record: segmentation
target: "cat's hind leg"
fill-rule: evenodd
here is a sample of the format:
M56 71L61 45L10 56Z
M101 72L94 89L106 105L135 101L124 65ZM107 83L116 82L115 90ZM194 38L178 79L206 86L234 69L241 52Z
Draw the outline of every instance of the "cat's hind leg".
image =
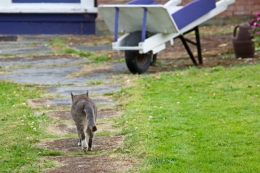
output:
M82 128L78 128L78 132L80 137L80 142L78 143L81 143L83 153L84 151L85 153L88 149L88 144L86 138L85 132L84 131L84 127L80 127Z
M87 133L89 137L88 143L89 149L88 147L88 151L92 151L92 145L94 134L94 133L88 126L87 131Z
M79 139L78 146L81 146L81 142L82 143L81 139Z
M79 130L79 128L77 128L79 140L77 144L79 146L81 146L81 141L82 143L81 138L81 134Z

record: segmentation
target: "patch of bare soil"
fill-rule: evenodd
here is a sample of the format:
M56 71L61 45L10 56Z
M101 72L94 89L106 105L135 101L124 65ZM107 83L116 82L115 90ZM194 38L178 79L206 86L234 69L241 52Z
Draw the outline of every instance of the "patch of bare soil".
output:
M205 31L213 34L209 35L201 34L201 40L200 38L203 60L203 64L196 67L201 68L220 66L228 67L233 66L238 64L255 63L260 63L260 52L256 52L255 56L254 58L250 57L241 59L242 58L235 58L233 47L231 34L221 35L215 35L214 32L218 32L217 30L222 28L212 28L214 29L209 28L209 31ZM171 71L177 68L185 68L190 66L194 66L189 56L180 39L176 38L174 41L174 45L170 46L167 46L167 48L157 54L158 61L164 62L165 60L169 62L168 63L160 65L153 67L154 66L149 67L148 72L152 72L152 73L164 71ZM101 51L97 51L96 53L106 55L115 59L124 58L124 53L122 52L119 53L111 50L105 50ZM191 50L196 59L197 57L197 49L195 46L188 43ZM184 36L192 41L196 40L194 35L190 34ZM93 37L93 39L101 40L100 38Z
M253 59L253 60L247 58L241 59L234 58L234 53L232 41L232 34L234 26L230 25L228 26L218 26L204 27L200 27L201 36L200 38L202 53L203 58L204 56L203 64L198 66L198 68L210 67L219 66L223 66L227 67L237 65L235 64L252 63L259 62L260 54L258 51ZM147 72L169 71L175 68L183 68L191 66L194 66L189 56L180 39L176 38L173 46L169 46L164 50L158 53L158 60L170 60L170 64L164 64L160 67L150 67ZM111 44L112 36L99 37L97 36L90 36L92 37L79 38L81 37L70 38L70 40L73 44L86 43L93 45L93 43L106 44ZM103 51L99 51L98 53L106 55L110 57L117 58L124 58L124 53L118 53L111 50ZM184 36L190 40L195 41L195 35L192 33ZM195 46L189 44L191 50L196 57L197 55L197 51Z
M86 45L90 46L101 45L107 44L110 45L113 41L114 39L112 35L104 36L98 36L94 35L82 36L72 35L74 36L68 37L66 36L62 38L64 39L68 41L69 41L70 45Z
M235 58L232 42L232 38L224 38L220 36L212 35L206 35L201 37L201 44L203 60L203 64L196 66L197 68L214 67L216 66L231 67L238 64L254 64L260 62L260 53L257 51L254 57L242 58ZM182 43L179 39L175 39L175 42L173 46L169 46L164 50L158 53L158 60L163 59L163 64L159 66L153 66L149 67L148 72L153 73L163 71L171 71L177 68L177 69L182 68L186 68L194 65ZM195 46L190 45L191 50L193 53L197 61L197 51ZM194 41L194 36L188 36L187 38Z
M45 107L71 107L71 100L66 98L39 98L35 99L28 99L28 105L34 108ZM97 105L101 104L101 105L103 104L108 105L106 104L112 105L116 103L116 102L111 99L110 97L102 96L96 96L98 97L94 97L93 100Z
M224 38L218 37L214 35L209 35L205 36L201 36L201 45L202 53L203 57L218 56L222 54L233 53L233 49L232 40L231 38ZM180 39L176 39L174 40L174 44L173 46L169 46L164 50L158 53L159 58L166 59L171 59L188 58L189 56ZM197 51L195 46L188 44L191 49L191 50L195 56L197 55ZM188 34L187 38L191 40L195 41L195 37L193 36L189 36Z
M86 155L84 156L63 156L51 157L47 157L47 159L54 160L62 163L64 166L53 168L46 171L49 173L79 173L100 173L119 172L124 172L132 168L136 163L136 162L129 158L120 157L122 158L114 157L112 157L108 155L94 156Z
M118 111L116 109L112 108L101 108L103 109L99 109L98 112L98 118L110 117L113 116L113 117L118 115Z
M48 132L52 134L60 135L73 134L77 134L77 131L75 126L73 125L71 124L73 123L69 124L60 123L58 124L51 124L48 128Z
M32 108L47 107L63 107L67 106L66 107L70 106L70 104L59 103L51 102L55 99L53 98L39 98L35 99L28 99L28 102L29 106L34 107Z
M81 152L81 147L77 145L78 141L78 139L76 138L67 138L65 139L50 139L40 142L42 143L37 144L37 146L50 150L55 150L65 152ZM112 151L117 149L118 148L122 148L123 146L123 141L124 137L122 136L95 136L93 142L93 151Z
M107 133L116 134L120 132L120 129L116 128L113 128L113 122L109 121L104 121L102 122L98 121L97 124L98 131L96 133L98 134L99 133L103 134L101 133Z
M30 107L34 108L43 107L49 107L51 103L50 99L44 98L40 98L36 99L28 99L28 103Z
M98 73L102 73L109 72L113 70L113 66L110 64L87 64L89 65L84 65L82 69L81 67L81 70L68 75L67 77L69 78L76 77L85 76L91 74Z
M98 173L103 172L103 173L110 172L124 172L132 168L137 163L134 159L127 157L122 157L122 154L115 153L107 155L106 152L111 152L115 151L119 148L123 148L124 144L123 141L125 136L95 136L93 142L93 151L104 152L103 154L99 155L91 155L92 152L88 152L87 155L82 155L72 156L68 153L81 152L81 147L77 145L78 141L78 137L72 138L49 139L43 140L36 146L46 149L60 151L68 154L60 156L48 156L44 158L48 160L53 160L59 163L56 167L49 169L43 171L53 173L58 173L75 172L79 173L84 172ZM48 127L48 131L52 134L60 135L73 134L77 134L76 128L74 126L72 119L69 111L59 110L55 111L49 111L45 113L53 119L61 120L61 123L56 124L52 124ZM119 130L112 127L113 123L109 121L109 117L115 116L119 115L115 108L102 108L97 111L99 112L97 124L98 129L97 133L114 133Z
M71 113L70 111L63 111L57 110L59 111L48 111L47 114L51 117L55 119L64 120L72 120Z
M203 60L203 64L201 65L196 66L196 68L216 67L216 66L231 67L240 64L245 64L243 65L249 64L253 64L260 63L260 58L238 58L240 59L234 58L223 57L219 56L221 57L214 57L204 58ZM190 58L184 58L180 59L177 59L169 61L168 61L164 64L160 66L150 66L147 72L149 73L153 73L167 71L172 71L175 69L185 68L194 66Z
M69 110L56 110L54 111L50 111L46 112L49 116L55 119L62 120L72 120L71 113ZM98 109L98 113L97 118L101 118L118 116L119 113L118 112L115 108L110 108L110 107L108 108L104 108Z

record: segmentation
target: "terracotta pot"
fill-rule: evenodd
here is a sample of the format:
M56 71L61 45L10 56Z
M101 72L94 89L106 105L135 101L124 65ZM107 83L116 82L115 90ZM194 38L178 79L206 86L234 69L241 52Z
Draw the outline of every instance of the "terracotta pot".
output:
M237 59L238 58L252 58L254 57L255 49L254 43L251 39L250 32L250 25L238 25L234 28L233 37L233 43L234 51ZM239 29L238 33L237 34L237 29Z

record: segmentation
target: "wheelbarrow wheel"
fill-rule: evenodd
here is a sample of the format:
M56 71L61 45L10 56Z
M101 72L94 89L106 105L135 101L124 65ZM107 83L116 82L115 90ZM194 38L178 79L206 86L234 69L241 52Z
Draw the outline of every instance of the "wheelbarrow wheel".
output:
M146 72L150 65L151 61L151 55L147 53L148 54L140 54L139 51L125 51L126 64L128 68L131 73L136 74L136 73L141 74L145 72Z
M149 67L151 63L151 59L152 55L151 53L141 54L136 50L126 50L125 52L125 56L126 64L130 72L134 74L138 73L139 74L146 72ZM126 43L127 46L138 46L138 43L141 42L141 36L142 32L141 31L137 31L130 34L128 39Z

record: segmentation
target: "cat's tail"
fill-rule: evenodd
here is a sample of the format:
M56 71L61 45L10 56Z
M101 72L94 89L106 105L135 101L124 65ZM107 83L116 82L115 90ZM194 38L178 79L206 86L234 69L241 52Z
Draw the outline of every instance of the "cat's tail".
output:
M88 120L88 125L90 129L94 132L97 131L96 122L97 111L95 107L92 105L86 104L84 108L84 112L86 113L86 116Z

